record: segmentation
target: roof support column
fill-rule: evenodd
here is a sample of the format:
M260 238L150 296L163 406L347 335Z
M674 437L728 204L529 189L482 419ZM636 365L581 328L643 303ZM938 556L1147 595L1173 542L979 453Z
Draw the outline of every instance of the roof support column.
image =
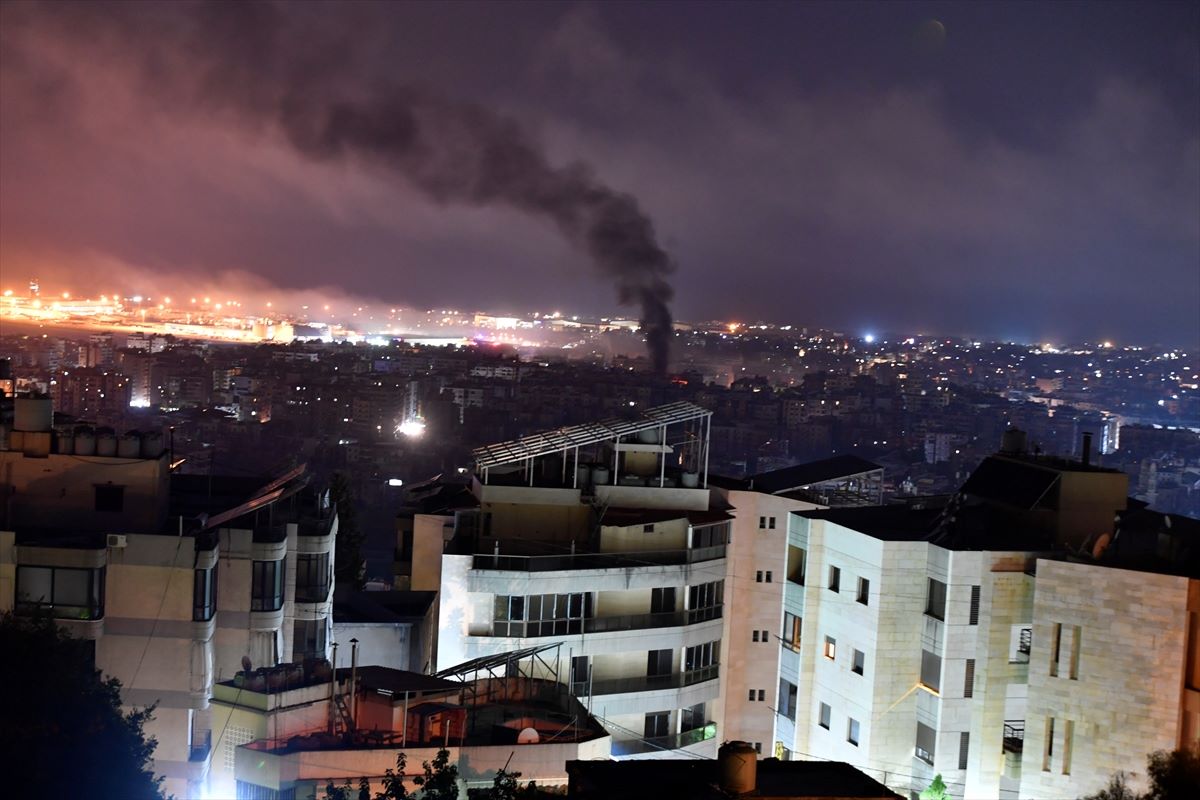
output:
M708 489L707 482L709 459L709 454L711 434L711 414L706 416L706 428L705 439L703 447L704 453L704 462L703 487Z

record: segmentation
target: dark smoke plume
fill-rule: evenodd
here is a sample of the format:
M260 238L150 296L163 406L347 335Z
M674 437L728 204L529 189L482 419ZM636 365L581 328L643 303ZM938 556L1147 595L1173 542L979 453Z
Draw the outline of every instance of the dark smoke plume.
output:
M338 30L344 21L336 8L314 4L278 5L268 2L214 3L188 4L53 4L28 9L27 22L50 15L57 34L77 47L104 48L109 60L135 58L134 66L157 105L175 113L198 110L209 114L230 115L256 129L277 128L297 151L312 160L356 160L381 166L405 179L437 203L508 206L551 221L568 241L587 254L599 271L614 281L621 304L637 303L655 371L666 373L672 328L670 311L672 260L657 241L652 222L634 197L605 185L583 162L554 167L538 144L514 120L477 105L451 101L428 90L386 80L378 65L355 64L361 30Z

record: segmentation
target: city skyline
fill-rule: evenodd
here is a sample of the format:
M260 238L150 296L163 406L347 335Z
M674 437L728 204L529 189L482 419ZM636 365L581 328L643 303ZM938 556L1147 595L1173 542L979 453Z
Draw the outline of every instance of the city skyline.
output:
M273 123L240 119L232 104L256 100L258 84L240 87L228 76L274 69L273 56L305 43L331 59L321 84L385 74L454 109L479 108L524 132L553 175L580 159L617 198L629 191L670 259L675 318L791 322L857 333L914 330L1014 341L1117 340L1195 346L1200 330L1200 138L1195 9L1179 4L1081 6L764 4L738 16L698 3L684 20L664 6L462 5L452 20L428 6L253 6L259 27L206 6L174 5L135 15L127 6L5 4L0 128L0 272L76 282L97 272L132 284L148 276L309 291L332 287L390 305L564 309L599 316L614 310L614 290L543 214L479 201L432 203L408 179L367 160L310 158L287 145ZM163 97L173 75L214 61L224 64L177 98ZM274 50L252 53L254 30L267 31ZM165 52L172 58L146 75L147 59Z

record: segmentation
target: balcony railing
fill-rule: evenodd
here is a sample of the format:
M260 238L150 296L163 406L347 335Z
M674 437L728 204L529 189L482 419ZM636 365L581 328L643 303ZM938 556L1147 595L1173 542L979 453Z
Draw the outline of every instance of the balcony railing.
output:
M722 606L712 606L707 608L670 612L659 612L612 616L531 621L493 621L493 632L478 635L530 638L552 636L629 631L683 626L722 618Z
M629 568L652 566L672 566L697 563L724 558L726 554L725 544L708 547L679 550L635 552L629 553L585 553L536 556L474 554L472 565L473 569L534 572Z
M934 764L934 755L924 748L919 745L915 747L915 757L918 759L931 766Z
M717 726L715 722L708 722L703 726L676 734L666 736L620 741L612 741L611 754L622 756L658 751L664 751L682 748L716 738Z
M1029 663L1030 659L1032 640L1032 628L1024 628L1020 630L1018 644L1016 652L1010 663L1015 663L1025 664Z
M1003 726L1003 744L1002 748L1003 752L1014 753L1020 755L1023 751L1023 742L1025 730L1025 720L1005 720Z
M635 692L677 689L716 679L719 673L719 664L670 675L656 676L636 676L612 679L593 680L590 687L591 696L599 696ZM577 696L588 697L589 685L584 682L576 682L571 685Z
M204 732L203 738L195 738L189 748L189 762L201 762L206 761L211 750L211 744L212 732L209 730Z

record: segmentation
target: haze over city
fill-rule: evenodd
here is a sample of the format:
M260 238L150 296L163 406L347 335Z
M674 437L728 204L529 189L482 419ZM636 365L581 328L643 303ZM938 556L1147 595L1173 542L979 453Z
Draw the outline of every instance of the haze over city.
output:
M618 291L666 294L654 281L670 281L676 318L760 320L852 330L922 331L1024 341L1110 338L1191 346L1200 338L1200 91L1195 43L1197 12L1190 4L916 4L760 4L731 23L722 4L694 4L682 18L666 4L457 4L450 16L426 4L287 5L247 4L217 12L207 4L4 4L0 82L0 270L6 281L79 282L100 273L127 293L145 293L148 276L337 292L387 305L459 306L499 312L561 307L602 316L617 315ZM447 174L429 175L372 150L383 130L347 132L328 149L289 124L283 104L290 81L302 81L315 102L362 101L402 91L425 130L452 137L443 156L462 168L481 129L511 133L555 175L584 163L590 180L635 203L661 250L653 280L627 287L536 201L467 185L447 191Z

